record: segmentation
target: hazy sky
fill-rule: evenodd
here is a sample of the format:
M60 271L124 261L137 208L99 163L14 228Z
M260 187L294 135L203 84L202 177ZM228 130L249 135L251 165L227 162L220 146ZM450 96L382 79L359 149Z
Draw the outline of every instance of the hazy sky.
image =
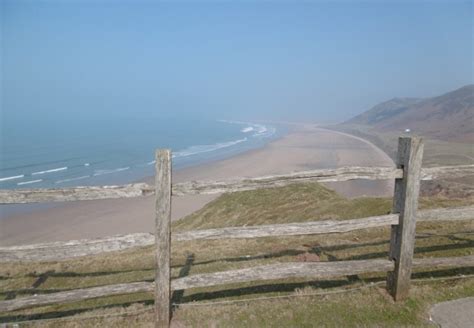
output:
M194 113L212 118L332 121L342 120L365 110L379 102L398 96L421 97L433 96L473 82L473 3L456 1L396 1L334 1L280 2L224 1L203 2L199 1L38 1L0 0L1 19L2 113L5 117L33 118L42 116L89 117L113 115L132 116L188 115Z

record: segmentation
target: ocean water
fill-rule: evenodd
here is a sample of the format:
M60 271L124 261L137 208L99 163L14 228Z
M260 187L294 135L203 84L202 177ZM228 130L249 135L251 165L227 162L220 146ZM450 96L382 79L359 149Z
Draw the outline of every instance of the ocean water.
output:
M33 188L59 188L77 186L129 183L154 174L154 151L159 148L170 148L173 152L173 168L177 169L229 157L248 150L260 147L279 136L283 131L275 126L266 124L236 121L193 119L118 118L98 120L53 120L18 122L2 125L0 157L0 189Z

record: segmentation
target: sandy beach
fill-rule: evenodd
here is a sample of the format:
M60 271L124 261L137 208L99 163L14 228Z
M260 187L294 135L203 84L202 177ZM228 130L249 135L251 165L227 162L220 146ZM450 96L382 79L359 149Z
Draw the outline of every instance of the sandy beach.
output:
M252 177L264 175L288 173L294 171L347 166L394 166L392 160L381 150L366 140L343 133L322 129L312 125L292 125L288 134L268 144L263 148L250 151L231 158L174 172L172 181L177 182L192 180L213 180L237 177ZM121 234L152 231L154 220L154 201L153 197L131 199L87 201L71 203L48 209L41 209L31 213L15 215L0 220L0 246L4 246L100 237ZM373 196L390 196L393 190L393 181L350 181L339 183L332 183L327 185L346 197ZM216 197L216 195L194 196L174 197L172 207L172 219L177 220L197 210Z

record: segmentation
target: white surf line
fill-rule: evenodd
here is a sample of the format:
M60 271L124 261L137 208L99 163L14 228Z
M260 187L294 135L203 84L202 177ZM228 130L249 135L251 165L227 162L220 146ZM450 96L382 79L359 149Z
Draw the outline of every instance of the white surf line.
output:
M92 177L89 175L85 175L87 176L82 176L74 178L65 179L56 181L55 184L58 184L68 182L80 180Z
M102 175L111 174L123 171L130 169L130 167L125 167L121 168L106 170L99 170L94 173L93 176L98 176Z
M191 146L183 150L177 152L173 154L173 158L176 157L185 157L204 153L211 152L221 149L231 147L235 145L240 143L245 142L248 140L246 136L245 138L231 141L227 142L223 142L209 145L197 145Z
M24 178L24 175L16 175L18 176L13 176L2 178L0 178L0 182L5 181L7 181L17 179Z
M23 182L17 183L18 186L23 185L31 184L36 183L43 181L42 179L37 179L39 180L34 180Z
M33 171L32 176L36 175L40 175L48 173L63 171L68 169L68 167L59 167L61 168L57 168L43 171L34 172Z

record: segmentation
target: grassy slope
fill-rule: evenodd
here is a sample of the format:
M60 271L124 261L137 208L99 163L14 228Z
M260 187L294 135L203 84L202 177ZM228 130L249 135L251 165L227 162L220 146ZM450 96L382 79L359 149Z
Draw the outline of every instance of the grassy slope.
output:
M474 278L447 281L415 282L410 299L395 305L385 292L383 285L342 294L303 297L211 306L181 306L174 311L174 324L194 327L211 326L235 327L332 326L428 326L426 311L430 305L438 301L474 295ZM379 258L387 257L389 228L377 228L341 234L243 240L181 242L172 247L172 273L174 277L207 272L227 270L277 262L302 261L319 257L321 261ZM304 221L322 219L343 219L388 213L391 206L390 199L364 198L348 200L317 184L300 184L291 186L266 190L241 192L222 196L199 211L174 225L174 231L216 227ZM3 265L0 269L0 299L76 288L153 279L153 254L150 247L123 252L56 263ZM152 326L152 295L138 294L112 297L61 305L48 306L0 315L0 322L75 315L72 321L58 323L44 322L44 325L67 326L94 326L98 325L131 326ZM385 274L369 274L318 281L301 279L267 282L257 282L188 290L174 294L174 302L215 301L281 295L303 295L316 292L358 287L374 282L384 281ZM470 221L445 224L422 223L417 228L416 257L472 255L474 243L474 224ZM450 270L433 269L414 273L415 278L450 277L460 274L474 274L474 268ZM420 207L426 208L472 204L474 199L454 199L430 198L421 200ZM85 319L82 317L97 314L116 314L130 309L148 311L139 315L101 319Z

